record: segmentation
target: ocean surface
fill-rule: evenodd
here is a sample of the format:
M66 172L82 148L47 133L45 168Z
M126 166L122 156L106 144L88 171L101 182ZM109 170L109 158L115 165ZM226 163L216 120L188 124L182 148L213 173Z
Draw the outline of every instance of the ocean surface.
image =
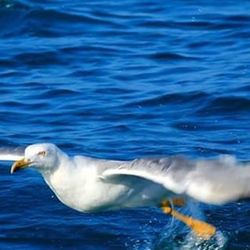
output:
M40 142L53 142L70 155L80 154L100 158L128 160L132 158L181 154L191 158L211 158L226 154L232 155L243 161L249 161L250 140L250 1L217 1L213 0L183 1L128 0L120 1L109 0L105 1L59 0L51 1L1 0L0 8L0 147L17 148ZM155 208L143 208L96 214L84 214L74 211L60 203L36 171L29 170L10 175L10 162L0 164L0 249L7 250L69 249L102 250L230 249L250 249L250 202L235 202L224 206L190 205L193 214L215 225L218 231L214 238L205 242L195 238L185 226L165 215Z

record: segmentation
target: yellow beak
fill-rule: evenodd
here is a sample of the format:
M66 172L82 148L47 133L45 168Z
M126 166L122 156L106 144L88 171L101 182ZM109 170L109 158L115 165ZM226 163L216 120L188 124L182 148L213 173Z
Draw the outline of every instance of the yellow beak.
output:
M24 158L15 162L14 163L11 168L11 172L10 170L11 174L12 174L18 170L22 169L28 166L32 163L31 161Z

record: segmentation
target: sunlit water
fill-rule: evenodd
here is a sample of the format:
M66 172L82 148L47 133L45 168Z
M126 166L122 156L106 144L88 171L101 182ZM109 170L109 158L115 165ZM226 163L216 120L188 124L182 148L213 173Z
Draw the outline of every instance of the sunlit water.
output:
M17 147L39 142L53 142L70 154L82 154L95 157L115 159L132 159L136 157L182 154L195 158L203 157L207 158L225 154L235 155L242 161L249 161L250 143L249 129L250 101L249 67L250 43L250 1L244 1L150 1L79 1L32 1L0 1L0 94L0 137L1 147ZM171 219L155 208L144 208L99 214L81 214L62 205L43 182L41 177L33 171L23 171L13 176L9 174L10 164L3 163L0 169L0 249L71 249L98 250L115 249L152 250L175 249L250 249L250 206L248 202L234 203L219 207L204 206L186 209L217 227L218 231L214 238L206 242L196 238L180 223Z

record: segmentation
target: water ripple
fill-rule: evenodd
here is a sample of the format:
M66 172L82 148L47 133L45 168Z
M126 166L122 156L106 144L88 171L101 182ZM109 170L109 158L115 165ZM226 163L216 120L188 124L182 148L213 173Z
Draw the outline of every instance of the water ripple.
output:
M121 159L179 154L189 155L193 157L214 157L220 154L232 154L245 161L249 160L250 143L249 130L250 101L249 96L249 40L250 28L249 1L230 1L226 4L218 1L200 1L193 3L181 0L176 2L148 1L64 1L5 0L0 2L0 35L1 39L0 68L1 85L0 114L1 147L15 148L33 143L46 141L55 143L70 154L83 154L100 158ZM1 185L0 221L1 225L0 249L76 249L172 249L176 248L213 249L249 249L249 202L244 202L215 208L204 206L209 221L217 226L222 233L215 241L204 244L193 239L184 227L170 222L166 216L151 208L97 215L80 214L63 206L43 184L37 174L30 171L14 177L9 175L9 164L2 164L0 181ZM223 241L225 234L229 241Z
M209 95L204 92L198 92L194 91L196 92L184 93L179 93L167 94L146 99L128 104L130 106L155 106L159 105L176 104L182 104L192 103L200 100L205 101L208 96ZM188 102L191 100L192 100L192 102Z

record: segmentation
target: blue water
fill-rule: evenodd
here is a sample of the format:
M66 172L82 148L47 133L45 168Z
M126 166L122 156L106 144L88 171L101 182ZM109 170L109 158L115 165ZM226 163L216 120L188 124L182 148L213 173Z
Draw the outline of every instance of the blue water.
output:
M54 142L70 155L81 154L94 157L114 159L132 159L137 157L182 154L195 158L209 158L224 154L236 155L242 161L249 160L250 143L249 122L250 110L250 1L183 1L160 1L146 0L102 1L62 0L58 1L4 0L0 2L0 139L1 147L20 147L39 142ZM45 184L40 176L34 171L22 171L13 176L9 175L10 163L0 163L0 249L61 249L108 250L112 249L147 250L178 249L250 249L250 203L246 201L218 207L202 206L199 211L203 210L203 217L219 229L216 238L208 242L201 242L193 237L184 226L153 208L142 208L99 214L81 214L61 204Z

